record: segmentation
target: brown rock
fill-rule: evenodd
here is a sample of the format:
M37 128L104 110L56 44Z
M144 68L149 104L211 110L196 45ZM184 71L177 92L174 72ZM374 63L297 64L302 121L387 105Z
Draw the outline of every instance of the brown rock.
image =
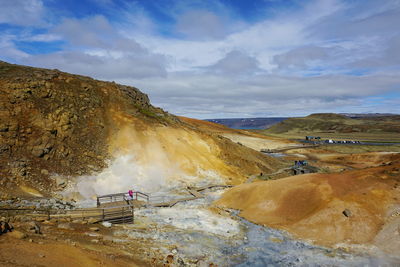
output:
M19 239L23 239L27 237L28 236L24 233L16 230L13 231L8 234L8 235L14 238Z
M58 224L57 228L62 229L69 230L73 230L74 228L69 224L71 223L61 223L59 224Z
M166 261L168 264L172 264L174 259L174 256L172 255L168 255L166 259Z
M89 218L87 221L88 224L93 224L98 222L98 219L94 218Z
M352 215L351 211L349 209L345 209L342 213L343 213L343 215L347 217L351 217Z

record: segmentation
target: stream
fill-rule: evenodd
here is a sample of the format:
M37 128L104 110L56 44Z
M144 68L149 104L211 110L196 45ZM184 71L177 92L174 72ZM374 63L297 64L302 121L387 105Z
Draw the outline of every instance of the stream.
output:
M212 263L222 266L342 266L392 266L396 259L392 260L386 256L381 256L346 252L342 250L319 247L300 240L292 239L290 235L282 231L254 224L238 216L236 211L231 211L226 215L221 215L211 212L208 208L212 202L220 197L224 190L213 190L204 191L206 198L180 203L170 208L144 208L135 212L136 220L135 225L124 225L114 232L115 236L126 237L135 239L139 238L155 240L166 255L173 254L186 264L194 266L207 266ZM138 230L137 225L148 225L147 231ZM169 247L177 245L172 252ZM368 247L367 252L372 251Z

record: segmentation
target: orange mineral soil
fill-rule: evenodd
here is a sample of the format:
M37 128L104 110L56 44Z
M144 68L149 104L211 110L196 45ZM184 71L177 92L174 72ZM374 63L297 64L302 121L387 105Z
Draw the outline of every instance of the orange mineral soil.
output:
M241 216L255 223L286 230L298 238L306 239L318 244L329 246L334 246L341 243L354 244L374 244L389 252L394 252L400 249L399 227L400 203L400 154L391 157L391 161L380 166L331 174L307 174L280 179L239 185L229 190L216 202L216 206L238 209Z
M0 266L8 267L17 266L69 266L73 267L84 266L88 267L103 266L140 266L127 259L115 259L108 257L103 253L88 250L71 246L66 244L58 243L51 243L41 244L30 242L23 240L18 240L5 236L0 242Z

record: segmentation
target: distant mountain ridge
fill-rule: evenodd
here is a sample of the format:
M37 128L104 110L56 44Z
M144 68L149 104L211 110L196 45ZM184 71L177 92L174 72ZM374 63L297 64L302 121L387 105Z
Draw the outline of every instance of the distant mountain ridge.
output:
M205 121L213 122L216 123L224 125L230 128L237 129L266 129L277 123L278 123L289 118L290 117L268 117L266 118L241 118L219 119L206 119Z
M352 118L361 118L378 117L395 116L399 115L400 114L388 113L340 113L338 114L343 115Z
M204 119L207 121L219 124L235 129L253 129L258 130L267 129L278 123L291 118L298 118L296 117L264 117L260 118L239 118L217 119ZM315 117L322 116L326 119L334 117L339 118L341 115L342 119L349 118L355 119L368 118L387 117L394 116L398 116L398 114L389 113L326 113L316 113L309 115ZM330 116L326 115L330 114Z
M316 114L312 114L306 117L298 118L292 118L279 122L265 131L268 133L280 134L293 133L319 132L330 133L400 133L400 115L386 114L372 114L374 115L362 114L365 116L355 116L351 117L347 115L331 113L318 113Z

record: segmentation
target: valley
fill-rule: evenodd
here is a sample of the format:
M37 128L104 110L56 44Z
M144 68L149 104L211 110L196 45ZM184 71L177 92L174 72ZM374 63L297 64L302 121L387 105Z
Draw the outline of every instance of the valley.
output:
M1 184L0 219L2 227L0 239L0 262L2 266L53 265L86 266L206 266L325 265L355 265L398 264L400 209L400 147L385 142L398 140L398 118L383 119L378 123L368 120L360 121L337 115L312 115L308 118L286 119L267 130L256 131L233 129L211 122L173 115L152 105L148 97L136 88L53 70L34 68L0 62L0 141ZM132 220L128 223L111 223L105 219L104 212L96 202L99 196L120 193L123 198L106 204L115 209L128 208ZM326 138L363 140L363 144L324 144L308 145L301 141L310 134ZM294 175L292 171L295 161L306 161L313 173ZM148 199L141 202L128 202L128 190L146 193ZM95 210L95 215L84 214L85 209ZM280 153L262 153L261 150L272 150ZM384 143L380 145L369 144L365 141ZM327 130L336 132L323 135Z

